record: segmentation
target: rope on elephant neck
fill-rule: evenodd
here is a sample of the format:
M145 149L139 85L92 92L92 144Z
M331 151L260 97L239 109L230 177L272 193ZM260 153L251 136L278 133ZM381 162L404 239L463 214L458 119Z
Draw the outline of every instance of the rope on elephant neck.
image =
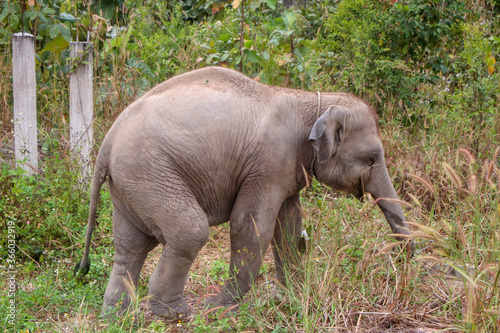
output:
M317 91L318 100L317 102L318 106L317 111L317 120L320 116L320 110L321 104L320 93L321 92Z

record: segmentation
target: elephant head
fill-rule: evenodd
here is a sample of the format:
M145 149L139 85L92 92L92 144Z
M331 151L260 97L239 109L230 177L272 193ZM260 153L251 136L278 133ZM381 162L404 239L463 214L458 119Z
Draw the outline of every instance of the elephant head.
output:
M313 167L314 176L319 181L334 189L350 193L359 199L363 197L364 192L370 193L375 199L394 233L399 234L410 234L403 211L397 200L397 196L385 164L383 145L379 137L378 120L375 112L365 105L354 110L335 105L329 107L326 112L321 115L314 124L310 133L309 140L314 148L316 156ZM406 238L399 237L399 241ZM415 246L411 244L412 251Z

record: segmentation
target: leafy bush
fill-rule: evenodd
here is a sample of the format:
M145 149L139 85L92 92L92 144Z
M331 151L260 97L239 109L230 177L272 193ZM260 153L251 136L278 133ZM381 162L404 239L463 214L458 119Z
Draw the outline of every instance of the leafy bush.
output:
M387 34L387 23L390 19L390 12L384 3L364 0L349 0L340 2L325 22L325 26L321 39L322 48L325 52L322 57L325 61L323 68L330 76L331 84L338 89L351 92L365 98L373 104L378 106L392 99L403 100L407 102L412 98L416 82L409 67L405 65L401 58L393 57L391 50L386 44Z
M431 69L435 75L446 74L450 71L449 66L450 60L448 56L451 50L459 48L462 35L461 24L468 12L465 8L465 2L453 0L444 1L436 0L419 1L415 0L406 0L394 3L389 14L389 29L387 29L387 45L398 58L404 59L406 63L422 64L421 67Z
M80 242L85 229L86 222L88 195L85 187L79 186L78 173L56 153L50 161L45 162L45 168L40 176L27 176L22 169L12 169L7 164L3 164L0 174L0 219L4 236L0 240L0 257L6 257L7 245L7 224L10 220L16 223L16 243L21 244L26 254L33 259L39 261L43 260L43 255L46 249L55 248L71 248L75 241Z
M194 47L193 36L198 33L193 25L186 24L180 5L170 9L165 2L157 2L154 6L155 12L151 10L152 8L143 7L135 12L137 15L131 23L134 29L132 35L136 44L141 46L133 50L139 61L143 62L150 70L153 75L150 78L155 84L163 81L175 73L180 73L192 69L196 64L196 60L193 48Z

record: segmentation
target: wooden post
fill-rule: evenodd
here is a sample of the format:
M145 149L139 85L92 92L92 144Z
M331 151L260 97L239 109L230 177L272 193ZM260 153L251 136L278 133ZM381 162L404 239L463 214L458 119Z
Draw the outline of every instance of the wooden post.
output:
M92 43L86 42L70 42L70 54L72 71L70 77L70 146L72 154L78 161L81 169L82 181L88 182L91 171L91 154L93 142L93 131L92 127L93 117L93 68Z
M17 33L12 35L13 76L13 93L14 115L15 155L16 164L24 169L27 173L31 175L38 172L37 128L36 101L36 85L35 56L34 39L33 35L24 33Z

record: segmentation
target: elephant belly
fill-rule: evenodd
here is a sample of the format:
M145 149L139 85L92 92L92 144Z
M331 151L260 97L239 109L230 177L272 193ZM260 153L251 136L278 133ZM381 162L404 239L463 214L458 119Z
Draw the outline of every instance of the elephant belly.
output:
M110 181L111 194L114 206L124 212L135 226L144 233L154 237L163 244L168 240L168 230L181 227L189 232L191 223L201 217L210 226L222 224L229 220L237 193L236 186L230 186L221 182L212 182L202 181L191 184L193 176L187 176L179 177L177 172L167 171L168 167L162 166L163 173L157 172L150 165L146 168L141 168L136 164L130 169L124 168L128 163L120 163L119 174L111 174ZM192 210L198 213L185 213Z

